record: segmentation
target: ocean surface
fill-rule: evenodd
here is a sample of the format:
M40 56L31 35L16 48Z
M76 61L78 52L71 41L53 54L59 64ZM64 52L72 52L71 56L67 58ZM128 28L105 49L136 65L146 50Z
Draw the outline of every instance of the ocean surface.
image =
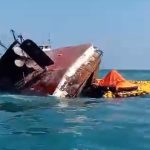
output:
M85 98L67 99L63 100L50 96L46 97L18 95L4 94L0 94L0 150L150 150L150 96L135 97L123 99L95 99ZM142 80L150 80L150 71L123 70L119 72L127 79ZM108 69L100 72L101 77L108 73Z

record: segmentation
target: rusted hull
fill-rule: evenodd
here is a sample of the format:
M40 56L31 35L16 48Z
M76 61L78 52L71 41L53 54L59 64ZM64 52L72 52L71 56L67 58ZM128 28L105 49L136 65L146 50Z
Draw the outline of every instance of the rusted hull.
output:
M51 57L54 62L54 65L52 65L48 66L46 70L41 74L38 80L34 83L33 83L24 89L25 91L30 90L36 92L38 92L44 94L50 94L59 97L74 97L78 95L79 95L86 83L90 76L92 75L92 80L89 82L92 82L94 78L97 78L97 71L99 67L100 61L100 57L101 53L93 48L92 45L81 45L77 46L58 49L52 51L48 53L47 54ZM84 56L89 48L92 48L93 51L89 58L86 58L86 60L81 60L84 59ZM73 72L72 76L68 76L69 72L69 69L71 72L71 67L73 69L75 68L74 73ZM79 64L78 68L76 68L78 63ZM64 81L65 79L65 83L63 83ZM82 61L82 63L79 62Z
M38 93L44 95L50 94L59 97L76 97L81 93L83 88L91 84L97 75L97 71L99 67L101 56L102 53L90 44L85 44L76 46L66 47L49 51L50 52L44 52L31 40L27 39L20 43L16 41L12 44L1 58L0 61L0 70L4 70L0 72L0 89L9 92L11 88L11 90L16 92L37 94Z
M89 86L91 85L93 81L97 78L97 74L100 62L100 59L101 53L92 46L90 46L74 63L67 71L64 75L56 89L53 95L59 97L75 97L79 95L82 91L83 88L88 85Z

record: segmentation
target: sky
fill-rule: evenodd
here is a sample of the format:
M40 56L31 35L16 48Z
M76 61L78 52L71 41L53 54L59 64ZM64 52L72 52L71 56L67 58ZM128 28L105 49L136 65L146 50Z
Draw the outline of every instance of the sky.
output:
M52 47L55 48L86 43L91 43L101 49L104 53L102 58L101 69L150 69L149 56L150 58L150 0L0 0L0 40L7 45L12 39L10 32L10 29L14 29L17 34L23 33L24 38L30 38L34 41L40 44L47 43L47 41L50 37Z

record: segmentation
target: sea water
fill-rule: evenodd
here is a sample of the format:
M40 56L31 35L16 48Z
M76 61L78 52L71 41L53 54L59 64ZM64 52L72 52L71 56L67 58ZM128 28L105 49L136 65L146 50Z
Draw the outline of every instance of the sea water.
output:
M122 99L93 99L87 98L65 99L60 99L50 96L46 97L2 94L0 96L0 150L146 150L150 150L150 96L135 97ZM150 80L150 71L136 71L132 70L124 71L120 71L124 77L128 79L145 80ZM101 77L109 71L107 70L99 72Z

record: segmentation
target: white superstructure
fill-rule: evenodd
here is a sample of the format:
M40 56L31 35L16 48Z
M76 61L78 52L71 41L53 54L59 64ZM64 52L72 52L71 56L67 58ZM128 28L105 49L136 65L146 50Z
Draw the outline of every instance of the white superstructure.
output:
M51 47L47 45L40 45L39 47L44 51L50 51L51 49Z

